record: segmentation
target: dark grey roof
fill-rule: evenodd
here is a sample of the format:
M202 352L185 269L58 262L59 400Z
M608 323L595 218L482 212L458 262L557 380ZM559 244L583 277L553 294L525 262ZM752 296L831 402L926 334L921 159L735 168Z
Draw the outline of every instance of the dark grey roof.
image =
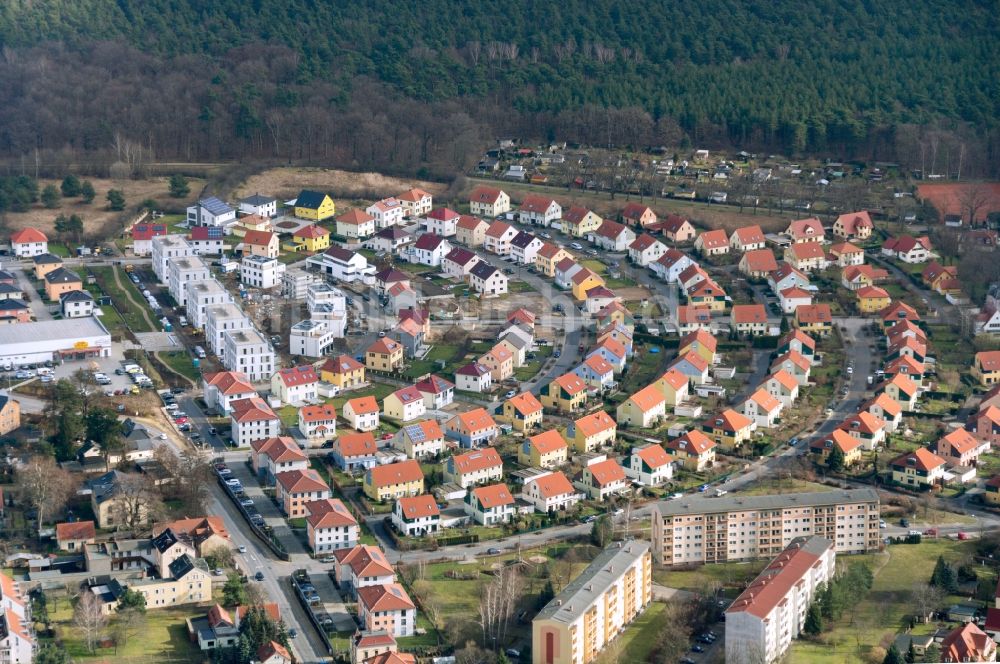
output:
M167 528L152 540L152 544L161 554L179 541L171 528Z
M249 205L258 206L276 202L275 198L257 194L253 195L239 200L241 203Z
M216 197L209 197L199 200L198 205L214 215L220 215L233 212L233 209L228 204Z
M656 506L661 516L669 516L738 511L770 510L801 506L822 506L861 503L879 503L878 493L870 488L845 490L841 489L821 492L796 493L776 495L752 495L732 494L721 497L687 496L678 500L660 501Z
M44 253L34 257L33 261L36 265L43 264L63 264L63 259L50 253Z
M19 299L13 298L0 299L0 311L7 311L26 310L30 308L26 303Z
M115 494L117 483L121 475L118 470L114 470L99 476L87 482L87 486L91 489L95 502L100 503L106 501Z
M201 559L196 560L185 554L170 564L169 569L171 577L175 580L179 580L185 576L196 567L207 572L207 564Z
M82 281L80 277L74 272L62 267L60 267L46 274L45 278L48 283L69 283Z
M93 297L88 292L80 290L76 290L61 294L60 298L62 302L78 302L93 301Z
M470 271L471 274L482 280L489 279L494 273L500 271L485 261L479 261Z
M534 235L525 231L521 231L515 236L511 242L512 246L516 246L520 249L523 249L530 245L536 238Z
M311 209L318 209L325 199L326 195L322 193L309 190L302 190L296 199L295 206Z

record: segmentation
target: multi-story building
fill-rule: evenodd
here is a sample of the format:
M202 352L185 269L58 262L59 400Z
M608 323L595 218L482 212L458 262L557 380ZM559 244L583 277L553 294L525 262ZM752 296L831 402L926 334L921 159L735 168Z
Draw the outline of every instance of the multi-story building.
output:
M424 476L419 464L415 459L371 468L365 474L363 489L365 495L374 500L380 501L418 495L424 492Z
M554 471L533 477L524 484L521 495L524 500L532 504L537 512L548 513L567 510L571 508L585 496L575 489L563 472L559 471Z
M276 480L276 498L284 513L290 518L305 517L308 513L306 506L309 503L330 498L331 493L329 487L319 474L311 468L303 470L295 470L278 474Z
M309 364L280 369L271 376L271 395L279 399L284 403L289 404L312 401L316 399L319 380L314 368Z
M276 288L281 283L286 266L275 258L258 255L243 256L241 263L241 282L248 286L264 289Z
M230 405L231 437L235 447L249 447L252 441L279 436L281 431L281 420L261 397L254 397L232 401Z
M532 651L534 664L586 664L594 660L603 648L639 616L652 600L652 563L649 542L633 540L615 543L598 555L586 569L543 608L532 621Z
M337 417L335 406L331 403L302 406L298 412L298 424L300 432L312 445L318 445L322 440L331 438L336 435L336 421Z
M228 370L244 372L251 382L257 382L269 379L275 369L275 352L268 342L259 332L252 328L223 332L223 351L219 357Z
M878 494L872 489L862 489L776 495L707 497L695 496L658 503L653 513L652 530L653 553L657 562L669 566L747 560L778 555L795 537L818 535L832 540L838 553L862 553L876 550L880 547Z
M456 483L463 488L498 481L503 477L503 461L495 448L487 447L480 450L476 450L450 457L441 463L445 480Z
M313 552L317 554L356 546L359 538L359 529L357 521L341 500L328 498L323 500L312 501L305 504L308 541Z
M228 414L231 409L231 403L236 400L247 399L257 396L257 392L245 375L239 372L224 371L203 375L203 393L206 404L209 408L223 414Z
M392 512L391 521L398 532L405 536L419 537L438 532L441 520L440 510L434 497L428 493L423 495L402 497L396 501Z
M464 500L464 511L471 516L474 521L482 525L493 525L510 521L515 513L515 501L513 495L504 483L478 487L470 489Z
M33 660L35 644L35 636L32 629L31 602L18 583L8 576L0 574L0 661L4 664L30 664Z
M342 415L352 428L358 431L371 431L378 428L380 420L380 409L374 396L365 396L348 400L343 406Z
M333 555L336 560L333 570L337 584L349 599L356 599L358 589L368 586L395 583L396 577L393 568L379 547L363 545L354 545L352 548L336 550Z
M331 328L330 322L325 320L306 319L297 323L290 328L289 339L289 354L307 357L318 358L327 355L332 348L338 338L343 338L343 333Z
M489 217L497 217L511 210L511 204L509 195L505 192L496 188L484 186L477 186L470 194L469 202L471 214Z
M167 286L171 295L180 306L186 306L186 294L185 283L190 282L203 282L212 278L208 267L200 257L194 256L180 258L170 259L167 266L169 274Z
M403 426L395 435L392 444L394 448L404 451L408 458L415 459L434 457L442 452L444 445L444 434L440 425L436 420L428 419Z
M278 474L299 470L306 470L309 466L309 460L292 438L285 436L257 440L251 441L251 466L260 482L265 485L274 485Z
M599 410L580 418L570 423L567 429L567 435L575 451L586 453L604 446L613 444L617 435L617 422L605 411Z
M781 658L804 627L809 606L816 596L817 590L834 576L836 552L833 541L817 536L795 538L768 566L733 603L726 611L726 662L738 664L769 664Z
M552 468L560 466L568 460L568 446L565 439L557 429L550 429L542 433L532 436L520 444L518 448L518 462L526 466L541 468Z
M225 348L224 335L229 332L251 329L252 325L251 321L235 303L230 302L219 305L212 305L206 308L205 316L206 320L205 331L205 338L210 350L222 359Z
M366 586L358 589L358 617L366 630L385 630L397 637L403 637L415 634L416 624L416 607L400 584L386 584L384 585Z
M211 196L200 200L194 205L187 207L187 222L189 227L200 226L220 226L224 227L232 225L236 222L236 210L217 197Z
M13 232L10 237L10 241L13 255L20 258L37 256L48 252L47 241L47 236L40 231L31 227L29 227Z
M169 274L168 263L170 259L194 256L196 254L195 249L181 234L171 234L173 235L158 236L151 239L151 246L152 266L159 282L165 285L169 285Z
M197 329L205 330L207 325L207 311L211 306L225 304L234 302L232 296L215 278L201 281L189 281L184 284L187 316L192 326Z
M365 209L366 213L375 219L377 228L381 229L402 224L405 213L402 203L398 199L390 197L377 202Z

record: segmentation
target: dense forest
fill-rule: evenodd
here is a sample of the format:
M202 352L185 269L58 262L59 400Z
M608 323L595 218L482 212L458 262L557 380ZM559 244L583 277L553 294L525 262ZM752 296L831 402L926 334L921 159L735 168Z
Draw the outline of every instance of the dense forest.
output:
M314 0L15 0L0 5L0 150L14 156L36 149L93 149L110 145L115 130L162 157L201 159L241 156L388 163L403 169L422 163L431 167L491 134L512 133L532 138L637 145L685 142L888 160L917 149L935 132L962 143L973 169L995 163L1000 106L1000 16L994 3L971 0L925 0L914 3L882 3L866 0L768 1L709 0L699 3L641 0L625 3L602 0L527 1L515 5L468 0L372 0L362 3Z

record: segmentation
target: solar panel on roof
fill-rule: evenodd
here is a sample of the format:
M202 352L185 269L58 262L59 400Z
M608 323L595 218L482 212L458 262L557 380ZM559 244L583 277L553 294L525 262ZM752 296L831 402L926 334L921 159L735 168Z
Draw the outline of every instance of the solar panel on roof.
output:
M423 428L419 425L410 425L405 428L407 436L415 443L424 442L425 438Z
M232 208L227 204L216 197L209 197L199 201L200 205L209 212L214 215L220 215L232 212Z

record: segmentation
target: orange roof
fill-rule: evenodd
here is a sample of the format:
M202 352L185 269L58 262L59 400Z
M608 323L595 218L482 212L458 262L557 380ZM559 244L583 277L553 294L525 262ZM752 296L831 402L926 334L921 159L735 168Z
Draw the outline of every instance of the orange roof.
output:
M291 437L283 436L252 441L251 446L254 451L258 455L264 455L275 462L282 462L305 461L306 457L300 448Z
M371 486L378 487L404 483L421 482L425 478L418 462L413 459L375 467L369 470L371 477Z
M575 491L572 485L562 472L556 471L530 481L528 483L535 483L538 489L539 495L543 498L549 498L562 495L574 493Z
M743 259L746 263L747 269L752 272L772 272L777 270L777 261L772 250L767 248L752 250L745 252Z
M896 374L888 381L887 385L894 385L907 395L911 397L915 395L917 391L917 388L914 382L906 376L902 374Z
M593 354L582 363L598 375L604 375L613 372L614 368L609 362L607 362L601 354Z
M355 577L371 577L394 576L394 570L379 547L361 544L348 549L340 549L332 552L340 565L348 565Z
M250 230L245 233L243 241L245 245L263 246L267 246L276 235L270 231Z
M767 322L767 316L765 308L763 304L751 304L749 305L734 305L732 308L732 319L735 324L754 324Z
M457 227L463 229L463 230L474 231L482 225L488 226L487 222L477 217L470 215L461 215L457 223Z
M795 389L798 385L797 381L793 376L783 369L781 369L771 374L768 379L774 379L785 388L790 391Z
M543 407L535 395L530 392L524 392L507 400L514 409L523 415L529 415L543 410Z
M705 249L713 249L729 246L729 238L724 229L716 229L703 232L698 238Z
M234 400L230 403L231 411L231 418L238 423L242 423L254 421L273 420L278 419L271 408L259 397L255 396L250 398Z
M634 452L634 454L644 461L650 468L657 468L662 467L672 462L673 458L658 444L650 444Z
M226 396L237 394L256 393L255 389L245 374L241 372L225 371L205 375L204 380L207 385L213 386Z
M406 435L412 437L416 432L418 428L422 434L422 439L414 442L419 443L441 439L444 435L440 425L436 420L431 419L429 420L424 420L404 426L401 431Z
M705 421L708 427L721 429L726 432L734 433L751 426L752 422L748 418L732 409L726 409L721 413Z
M586 390L586 384L576 374L568 373L555 378L552 382L559 386L563 390L572 396Z
M662 392L656 388L654 383L643 388L629 397L628 400L632 402L644 413L649 411L665 402L665 398Z
M542 433L529 438L529 443L541 454L545 454L567 448L568 446L559 431L555 429L551 429Z
M839 256L847 254L854 254L863 253L864 250L849 242L844 242L835 244L830 247L830 253L835 256Z
M736 229L733 233L736 237L743 245L761 243L765 242L765 237L760 225L752 225Z
M626 356L627 352L623 344L609 336L601 340L595 348L595 350L604 349L610 352L614 356L618 358L623 358Z
M352 412L356 415L369 414L379 412L379 406L374 396L366 396L351 399L346 402L344 406L345 411L349 407Z
M572 206L562 213L562 221L574 226L578 226L588 215L592 214L591 210L581 206Z
M971 433L964 429L956 429L942 437L938 444L940 450L942 442L947 442L955 451L959 455L967 453L972 451L979 447L979 443Z
M992 372L1000 370L1000 351L982 351L975 354L975 363L981 372Z
M890 396L883 391L865 405L867 410L877 405L883 413L893 418L902 412L902 406Z
M798 329L793 329L782 337L779 341L778 347L780 348L790 344L794 341L798 341L802 345L815 351L816 342L812 337Z
M290 494L319 492L324 491L329 491L329 487L315 470L309 468L305 470L296 470L279 473L276 476L276 480L285 492Z
M514 498L505 483L473 488L471 492L477 499L482 509L489 509L514 503Z
M257 660L263 662L268 660L276 655L283 660L291 662L292 660L291 656L286 648L273 640L260 646L257 653Z
M318 405L313 405L305 406L299 409L299 416L302 421L309 423L327 421L335 421L337 416L335 408L332 404L322 404Z
M800 324L811 324L832 323L832 312L829 304L821 303L820 304L800 305L796 307L795 315Z
M942 658L954 662L976 662L991 661L996 651L996 645L991 638L974 623L970 622L957 627L948 634L941 643L941 652Z
M10 241L12 245L17 244L35 243L42 242L47 242L47 236L40 231L32 227L29 227L13 232L10 237Z
M938 456L925 447L916 449L912 452L902 455L891 461L890 465L893 467L899 467L903 468L912 467L919 470L928 471L935 469L945 464L945 460Z
M477 186L470 194L470 202L490 204L495 204L503 193L500 189L484 186Z
M834 446L838 447L846 455L861 446L861 441L857 438L850 436L844 429L836 429L827 436L823 436L816 439L810 444L810 448L814 450L820 450Z
M561 253L559 252L568 253L564 248L552 243L545 242L539 250L538 249L537 255L549 260L550 260Z
M606 486L615 482L620 482L625 480L626 476L624 470L615 458L607 459L606 460L594 463L588 466L594 484L600 486Z
M158 523L153 526L152 532L154 537L169 528L177 535L187 535L198 541L203 540L212 535L216 535L226 539L231 539L222 517L216 516L199 517L178 519L170 522Z
M553 199L545 196L534 194L528 194L523 199L520 208L523 211L543 213L554 203Z
M680 361L686 361L694 367L696 371L703 372L708 369L708 363L704 358L693 351L689 351L683 356L674 361L670 366L672 367L677 365Z
M495 221L486 229L486 235L495 238L500 238L509 231L514 229L513 227L506 223L501 221Z
M834 224L840 224L844 232L849 235L857 234L858 229L866 227L873 228L873 224L868 211L860 211L856 212L851 212L839 215Z
M906 355L901 355L885 365L884 371L886 375L892 375L898 373L903 373L909 376L921 377L924 372L924 364Z
M502 466L502 460L495 448L490 447L486 447L479 450L475 450L452 457L452 464L458 474L464 474Z
M653 212L649 207L639 203L633 202L629 202L623 209L621 214L624 219L631 219L638 220L645 214L648 212Z
M311 365L301 365L295 367L278 369L277 374L280 381L287 387L291 387L316 383L319 379Z
M413 202L419 202L424 198L432 196L429 193L419 188L413 188L395 197L401 201Z
M374 221L374 217L363 210L357 209L352 209L336 217L337 223L344 223L342 224L357 226Z
M819 258L823 258L825 254L822 247L819 243L811 242L799 243L790 245L788 249L793 255L796 260L809 260Z
M348 459L352 457L374 455L377 451L377 445L373 433L369 432L345 433L339 436L333 447L338 450L343 458Z
M797 239L815 237L823 237L825 232L821 222L815 218L809 218L798 220L791 222L785 233Z
M607 412L600 410L578 419L574 421L575 428L586 437L588 437L617 427L616 423Z
M357 589L358 601L366 607L366 611L370 613L390 611L396 611L413 610L415 606L401 585L395 583L369 586L363 586Z
M883 429L885 424L884 421L867 411L861 411L852 417L848 418L840 424L838 428L848 432L855 431L866 434L873 434Z
M711 333L701 328L690 332L680 339L678 348L682 350L686 349L690 345L696 343L700 346L705 348L713 353L716 352L718 341Z
M440 511L436 502L433 496L429 494L423 494L416 496L399 498L397 502L398 507L402 513L404 518L410 519L421 518L427 518L435 516L440 516Z
M780 402L765 390L761 388L759 388L747 398L749 401L753 401L759 405L764 411L769 413L780 407Z
M661 376L660 376L659 380L663 381L672 387L675 391L681 389L688 382L688 378L682 373L674 369L670 369Z
M771 365L773 367L780 364L783 364L787 361L804 372L810 371L811 365L811 361L796 350L790 350L774 360Z
M614 240L627 230L627 227L611 220L604 219L596 231L596 234L602 237Z
M858 299L882 299L890 297L889 293L885 290L879 287L869 285L871 286L865 286L856 291Z
M708 323L711 319L711 310L705 306L696 306L682 305L677 308L678 323L683 324Z
M920 317L916 310L903 302L897 301L879 312L879 314L884 321L894 320L902 320L919 321Z
M370 353L390 355L401 349L402 351L402 346L394 340L388 337L383 337L378 339L367 349L366 353Z
M314 239L324 237L330 235L330 231L316 224L309 224L299 229L293 233L293 237L308 239Z
M797 286L793 286L780 291L781 298L786 299L799 299L806 298L811 302L812 297L811 293Z
M312 501L305 505L308 515L305 520L315 529L324 529L328 528L358 526L357 521L340 499L328 499Z
M817 550L813 543L821 543L826 540L807 540L803 542L795 541L772 561L728 608L726 614L746 613L765 620L785 599L807 574L812 567L818 564L822 551Z
M483 408L477 408L470 411L456 415L460 423L467 431L472 432L480 431L486 429L496 427L496 422L488 412Z
M705 435L702 431L695 429L687 432L678 438L666 443L667 448L677 451L683 451L689 454L700 455L716 447L716 443Z
M687 293L689 298L702 297L721 297L726 295L725 291L716 283L710 279L706 279L690 287Z
M72 540L82 540L93 539L97 536L94 521L87 521L67 522L56 524L56 539L59 541Z

